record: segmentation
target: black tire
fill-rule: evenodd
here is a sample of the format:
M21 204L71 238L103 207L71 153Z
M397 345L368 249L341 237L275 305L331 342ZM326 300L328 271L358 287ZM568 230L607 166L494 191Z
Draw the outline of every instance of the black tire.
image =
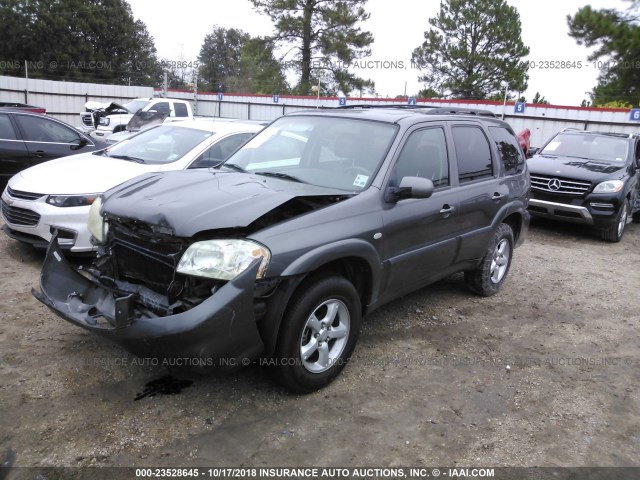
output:
M312 278L306 281L292 299L283 319L272 364L271 372L275 379L289 390L296 393L309 393L324 387L334 380L347 363L354 349L358 336L362 313L360 298L352 283L340 276L331 276L323 278ZM307 359L303 358L302 350L306 347L309 353ZM321 322L313 322L312 315ZM321 348L325 356L320 358ZM323 358L329 360L323 363Z
M614 243L620 241L623 236L628 218L629 206L629 200L625 198L614 220L610 226L601 232L601 236L603 240Z
M468 287L474 292L482 296L491 296L498 292L500 288L506 279L510 267L513 254L514 242L513 232L510 226L506 224L501 224L496 230L492 239L480 264L476 269L465 272L465 281Z

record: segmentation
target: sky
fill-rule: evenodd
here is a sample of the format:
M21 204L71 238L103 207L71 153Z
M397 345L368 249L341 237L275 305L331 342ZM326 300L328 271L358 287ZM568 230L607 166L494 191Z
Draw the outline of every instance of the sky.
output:
M554 105L579 105L597 83L598 65L586 60L590 51L568 36L567 15L575 13L586 4L584 0L537 0L507 0L508 4L516 7L520 15L523 41L531 49L527 60L537 67L529 69L528 89L524 94L530 102L537 91ZM265 36L273 33L273 25L269 17L257 13L249 0L182 0L172 3L149 0L127 0L131 6L134 17L143 21L154 38L159 57L172 61L196 61L205 36L216 26L241 29L254 36ZM361 27L373 33L372 55L368 60L377 61L378 68L352 70L360 76L374 80L376 92L385 98L403 94L414 95L423 87L418 80L419 72L410 67L411 52L424 41L424 32L429 28L428 19L438 14L440 2L436 0L369 0L365 7L371 16ZM589 4L595 9L604 8L627 9L630 3L620 0L592 0ZM570 62L576 67L557 70L540 68L541 62ZM405 68L397 68L401 62ZM579 69L578 62L583 62Z

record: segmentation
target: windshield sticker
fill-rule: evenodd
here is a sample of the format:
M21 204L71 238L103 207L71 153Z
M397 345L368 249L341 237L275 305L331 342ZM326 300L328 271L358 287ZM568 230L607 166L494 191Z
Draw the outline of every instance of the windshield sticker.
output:
M354 186L360 187L364 187L366 184L368 180L369 176L360 174L358 174L355 179L353 183Z
M560 142L558 141L552 141L546 146L544 150L547 151L555 151L558 147L560 144Z

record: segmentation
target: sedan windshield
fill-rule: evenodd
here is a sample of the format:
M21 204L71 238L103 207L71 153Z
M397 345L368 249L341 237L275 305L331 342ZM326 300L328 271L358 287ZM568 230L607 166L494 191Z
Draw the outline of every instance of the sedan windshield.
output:
M544 155L556 156L573 157L597 161L601 161L617 163L623 163L626 161L628 152L628 142L623 138L604 135L583 134L575 133L566 134L560 133L549 142L540 153Z
M177 161L190 151L212 136L214 132L172 125L170 126L165 125L145 130L134 136L109 148L104 152L108 156L125 160L134 159L137 163L156 164L164 164Z
M256 174L289 181L305 183L348 191L360 191L368 186L376 173L397 131L397 127L391 124L356 119L313 116L294 116L281 118L262 131L225 162L224 166L234 170L242 169Z

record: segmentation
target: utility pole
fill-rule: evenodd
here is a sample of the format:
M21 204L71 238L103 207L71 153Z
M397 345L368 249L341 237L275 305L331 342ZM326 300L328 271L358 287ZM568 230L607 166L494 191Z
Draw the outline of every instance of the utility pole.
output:
M29 103L28 98L29 94L28 87L28 63L26 59L25 61L25 81L26 79L25 86L25 104L27 104Z
M165 98L167 97L168 83L168 75L166 71L164 73L164 77L163 88L162 97Z
M196 72L194 75L194 115L198 114L197 113L197 106L198 96L197 98L198 92L198 76Z

